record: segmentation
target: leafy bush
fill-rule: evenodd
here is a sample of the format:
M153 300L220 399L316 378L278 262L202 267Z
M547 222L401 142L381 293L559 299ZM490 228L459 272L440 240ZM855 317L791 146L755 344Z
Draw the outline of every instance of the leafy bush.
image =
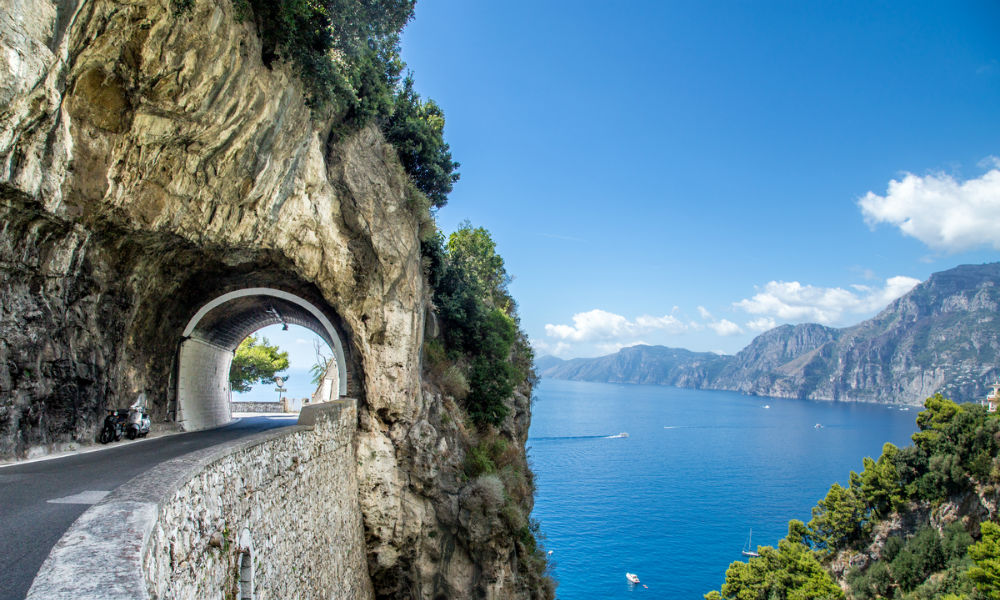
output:
M889 565L889 569L894 579L904 591L913 590L931 574L944 566L944 555L939 534L931 527L925 527L906 543Z
M415 185L430 201L433 206L439 208L445 205L454 182L458 181L459 175L456 171L460 164L452 160L449 145L442 139L445 122L443 112L432 99L421 103L420 96L414 91L412 75L408 75L404 80L397 94L390 115L383 128L386 137L395 147L401 162Z

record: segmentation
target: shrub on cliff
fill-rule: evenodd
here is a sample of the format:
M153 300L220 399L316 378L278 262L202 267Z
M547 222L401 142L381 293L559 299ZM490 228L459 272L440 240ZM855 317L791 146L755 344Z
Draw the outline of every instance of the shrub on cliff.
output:
M459 163L452 160L449 146L443 139L444 113L433 100L422 101L414 89L412 75L400 80L405 64L399 56L399 34L413 15L415 0L233 0L237 18L253 20L261 40L261 59L267 67L280 60L288 61L302 82L309 106L320 113L333 115L332 133L337 137L356 131L370 123L378 124L388 140L397 150L401 163L415 186L435 208L443 206L458 176ZM175 11L184 12L191 9L194 0L173 0Z
M403 81L394 100L391 113L382 128L387 140L393 144L396 149L401 162L414 184L428 199L432 205L439 208L445 205L453 184L459 179L459 174L455 171L460 165L452 159L449 145L442 139L445 121L443 112L433 100L422 102L419 95L414 91L412 75L408 75Z
M518 327L514 303L506 288L510 279L505 270L503 259L496 252L496 246L488 231L482 228L474 228L466 221L445 242L442 234L424 243L432 246L424 252L430 256L428 277L434 286L434 299L440 318L445 346L454 363L465 365L469 390L464 401L466 411L477 426L498 426L510 412L508 401L518 386L530 377L530 351Z

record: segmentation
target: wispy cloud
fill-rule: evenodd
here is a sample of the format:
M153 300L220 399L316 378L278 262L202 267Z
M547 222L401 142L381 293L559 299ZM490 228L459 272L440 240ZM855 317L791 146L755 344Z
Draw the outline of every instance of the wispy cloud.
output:
M747 324L751 329L772 328L776 323L775 319L797 322L812 321L828 325L838 323L845 315L871 312L876 311L907 292L920 282L916 278L897 276L886 280L882 287L862 286L853 286L854 292L840 287L828 288L802 284L797 281L788 282L772 281L763 286L753 297L734 303L737 308L761 317Z
M1000 237L995 234L996 223L1000 221L1000 159L991 156L988 162L992 168L980 177L960 182L948 174L933 174L922 177L907 172L901 180L890 180L885 197L869 191L858 203L867 224L873 228L882 222L898 227L906 235L916 238L933 249L954 252L985 246L1000 250Z

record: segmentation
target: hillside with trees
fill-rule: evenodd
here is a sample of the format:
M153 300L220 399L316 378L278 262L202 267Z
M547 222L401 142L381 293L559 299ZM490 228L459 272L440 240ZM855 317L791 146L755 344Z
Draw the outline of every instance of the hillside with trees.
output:
M721 590L705 594L707 600L846 598L856 600L890 599L909 600L972 600L1000 598L1000 526L996 524L1000 494L1000 417L975 404L957 404L939 394L926 399L925 408L917 417L918 432L913 435L913 445L902 448L887 443L878 459L864 458L862 472L850 472L847 487L835 483L813 509L810 522L789 521L788 534L776 547L759 547L760 557L730 564Z

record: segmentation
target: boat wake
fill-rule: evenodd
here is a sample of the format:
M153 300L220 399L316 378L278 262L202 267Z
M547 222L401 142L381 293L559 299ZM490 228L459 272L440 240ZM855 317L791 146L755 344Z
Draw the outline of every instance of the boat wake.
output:
M610 435L594 435L572 436L539 437L529 438L529 442L553 441L576 440L601 439L605 439L626 438L630 436L627 432L621 432L621 433Z
M550 441L573 440L600 439L606 439L614 437L620 437L621 434L609 436L607 435L596 435L574 436L563 436L530 438L529 441Z

